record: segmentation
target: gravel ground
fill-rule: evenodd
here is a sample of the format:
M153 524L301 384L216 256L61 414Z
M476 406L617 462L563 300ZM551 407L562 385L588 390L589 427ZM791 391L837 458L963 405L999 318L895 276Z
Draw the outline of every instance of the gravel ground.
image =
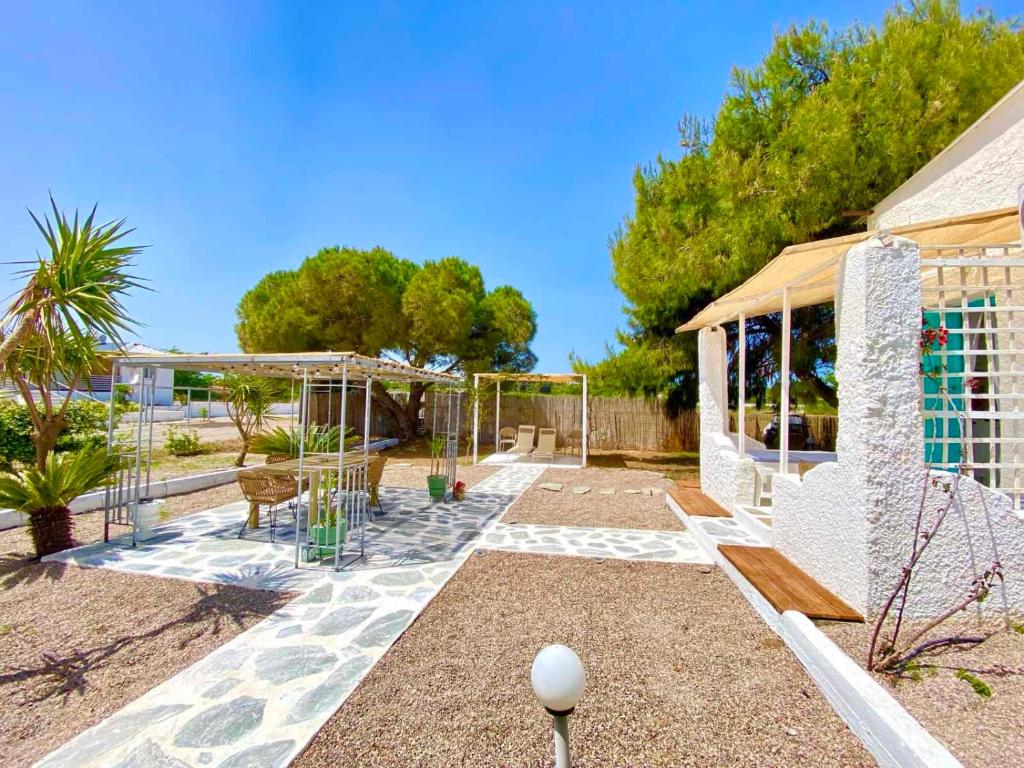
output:
M207 585L56 564L15 565L0 564L0 723L0 761L5 768L24 767L201 658L285 604L292 596L224 586Z
M163 515L166 520L242 500L242 496L237 482L197 492L168 497L163 507ZM33 550L27 527L20 527L0 531L0 561L24 560L33 556ZM100 541L103 537L104 515L103 509L93 512L73 515L74 527L73 532L76 543L80 545ZM131 532L126 526L112 526L112 536Z
M586 467L582 469L548 469L513 505L503 517L503 521L510 522L553 525L651 530L681 530L685 527L665 505L664 490L672 483L657 472ZM544 483L561 483L564 487L559 493L539 487ZM591 490L582 496L572 492L573 486L588 486ZM605 495L599 492L604 489L615 489L615 495ZM626 494L626 489L643 490L644 494ZM653 488L658 490L653 496L647 492Z
M430 460L416 459L398 459L394 460L390 458L385 466L382 482L382 487L407 488L418 488L426 491ZM459 465L457 472L458 479L466 483L468 489L499 471L502 467L491 465L473 465L463 466ZM397 466L401 464L411 464L411 466Z
M571 724L574 766L867 766L875 763L831 709L796 660L736 593L734 586L718 569L696 566L492 552L471 557L365 679L294 764L298 768L320 768L326 765L393 766L425 765L551 766L551 722L530 689L529 672L534 655L545 643L562 642L578 651L588 672L587 688Z
M1024 635L1011 630L1002 629L982 644L969 649L944 651L928 657L927 661L942 667L934 672L923 671L917 681L906 677L894 685L891 677L875 674L876 679L934 736L941 741L968 767L1024 765L1024 732L1020 729L1024 719ZM870 626L857 624L823 623L820 628L861 666L869 643ZM947 634L982 634L974 621L951 622L930 636L937 638ZM956 677L957 669L968 669L991 687L992 696L987 698L976 693L969 683ZM1015 669L1017 674L998 674L990 670L999 666ZM912 631L914 622L907 625Z

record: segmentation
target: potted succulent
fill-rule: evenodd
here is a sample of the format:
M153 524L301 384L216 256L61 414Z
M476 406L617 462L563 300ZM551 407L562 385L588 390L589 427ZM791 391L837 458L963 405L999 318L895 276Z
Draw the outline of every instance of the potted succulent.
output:
M430 497L435 500L443 499L447 488L447 477L443 470L445 440L443 436L435 434L431 438L430 442L431 458L431 469L427 479L428 489Z
M453 489L452 497L456 501L460 501L464 500L465 496L466 486L463 481L457 481Z

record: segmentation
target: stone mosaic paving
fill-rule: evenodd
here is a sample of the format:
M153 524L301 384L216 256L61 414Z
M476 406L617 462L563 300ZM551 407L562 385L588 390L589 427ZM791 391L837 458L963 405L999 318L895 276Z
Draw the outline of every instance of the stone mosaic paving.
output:
M421 490L384 488L381 495L387 514L366 526L366 557L347 563L342 571L314 567L295 570L293 533L279 528L276 543L270 543L266 529L236 537L247 510L243 502L177 519L159 527L157 537L139 546L91 545L47 559L154 575L301 593L298 599L44 758L36 768L76 767L152 768L286 766L344 701L368 671L477 546L540 553L682 562L710 562L690 533L504 524L497 522L509 505L539 477L545 467L512 464L473 487L466 500L456 504L430 504Z
M480 546L493 549L548 554L572 555L589 557L695 563L712 563L711 559L697 543L692 534L688 532L618 529L597 529L529 524L514 524L498 523L482 536Z
M473 543L541 473L542 468L511 466L476 485L463 503L430 505L423 492L409 489L383 489L382 500L388 514L367 526L366 556L338 572L328 569L294 569L294 547L279 530L278 543L236 537L247 510L244 504L234 504L176 520L160 527L158 537L134 549L125 546L93 545L49 558L83 565L270 589L299 591L301 596L196 664L161 684L95 727L83 733L37 763L38 768L116 766L120 768L203 766L222 768L287 765L346 698L361 679L471 552Z

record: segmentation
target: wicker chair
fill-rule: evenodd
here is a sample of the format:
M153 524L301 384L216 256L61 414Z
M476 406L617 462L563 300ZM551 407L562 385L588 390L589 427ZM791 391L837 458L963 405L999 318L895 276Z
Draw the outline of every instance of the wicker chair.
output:
M295 507L292 502L298 495L298 484L295 478L282 475L271 474L257 470L247 470L238 473L237 479L244 497L249 503L249 514L238 535L240 539L252 522L256 524L251 527L258 527L260 506L268 507L271 541L275 541L277 524L277 511L279 506L286 502L295 515Z
M370 506L376 505L382 514L385 514L379 498L379 489L387 459L388 458L376 455L370 457L367 467L367 484L370 497L369 502Z
M510 449L515 447L517 439L517 430L513 427L503 427L499 432L499 451L504 451L506 446Z

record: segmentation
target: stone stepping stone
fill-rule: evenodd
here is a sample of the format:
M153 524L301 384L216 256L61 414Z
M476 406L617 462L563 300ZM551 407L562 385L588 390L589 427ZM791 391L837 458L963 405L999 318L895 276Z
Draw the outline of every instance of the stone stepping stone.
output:
M236 753L219 764L216 768L250 768L254 766L265 766L278 765L288 756L295 746L295 740L281 740L248 748Z
M615 495L617 489L613 488L605 488L598 491L599 494L609 496Z
M636 489L625 489L623 493L633 495L638 495L642 493L640 490Z
M297 678L325 671L333 666L338 656L318 646L299 645L295 646L267 649L258 655L255 662L257 678L278 685Z
M233 743L258 727L262 721L266 700L243 696L223 704L216 705L196 715L184 725L174 738L174 744L179 747L200 748L214 747Z
M561 492L563 488L563 484L559 483L548 482L546 483L542 483L539 487L544 490L555 492Z
M573 494L579 495L583 495L589 493L591 489L586 486L577 486L572 489Z
M117 764L116 768L188 768L188 765L164 753L156 743L147 738L142 744L134 749L124 760Z
M412 466L414 465L410 462L400 462L402 463L397 463L392 466L403 468L413 467Z

